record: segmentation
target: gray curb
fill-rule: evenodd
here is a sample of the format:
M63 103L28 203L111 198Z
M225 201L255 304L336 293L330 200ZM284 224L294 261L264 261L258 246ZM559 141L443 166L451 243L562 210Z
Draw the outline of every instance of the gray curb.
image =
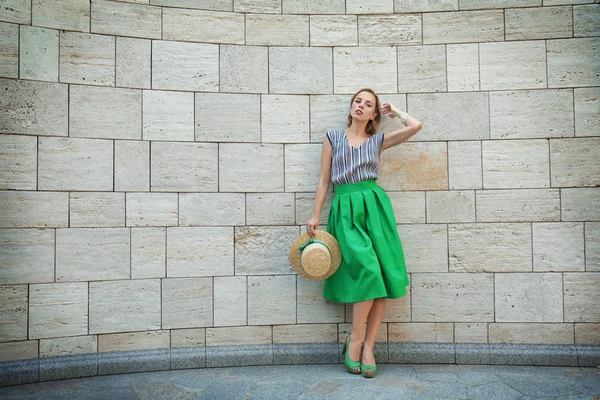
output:
M343 345L338 343L317 344L277 344L178 348L77 355L4 362L0 363L0 386L7 386L44 381L126 373L201 368L267 365L304 365L341 363ZM436 343L381 343L376 346L376 358L379 363L408 364L464 364L593 367L600 365L600 346L594 345L489 344Z

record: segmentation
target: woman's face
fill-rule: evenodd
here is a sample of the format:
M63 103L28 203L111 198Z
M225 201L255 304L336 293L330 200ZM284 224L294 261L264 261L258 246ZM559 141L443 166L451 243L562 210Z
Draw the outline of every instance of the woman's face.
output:
M376 106L376 100L373 94L369 92L364 91L357 94L352 103L350 112L353 119L360 121L368 122L370 120L374 119L377 113Z

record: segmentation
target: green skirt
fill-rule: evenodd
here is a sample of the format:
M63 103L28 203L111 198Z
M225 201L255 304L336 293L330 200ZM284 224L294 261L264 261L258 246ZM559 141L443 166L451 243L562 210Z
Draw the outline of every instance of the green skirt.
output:
M389 198L382 188L377 185L373 179L356 183L336 186L327 226L327 231L337 239L342 253L342 260L338 271L325 281L323 295L326 300L343 303L351 303L380 298L398 298L406 295L406 288L409 284L402 247L398 233L392 206Z

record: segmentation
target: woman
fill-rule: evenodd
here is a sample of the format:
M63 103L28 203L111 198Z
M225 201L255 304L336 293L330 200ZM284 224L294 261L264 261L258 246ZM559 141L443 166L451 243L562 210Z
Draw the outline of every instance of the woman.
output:
M335 193L326 230L338 240L342 254L342 262L337 272L325 281L324 298L331 301L353 304L352 330L345 343L345 364L349 372L372 378L377 370L373 352L375 341L383 316L387 298L398 298L404 296L409 283L390 199L375 182L378 177L379 158L382 151L405 141L422 129L422 123L388 103L381 106L377 95L370 89L360 89L352 98L346 129L328 131L322 147L321 172L317 188L313 215L306 225L310 234L318 228L320 213L331 181L334 185ZM388 134L376 133L383 114L400 120L404 127ZM365 321L367 325L364 343L362 338Z

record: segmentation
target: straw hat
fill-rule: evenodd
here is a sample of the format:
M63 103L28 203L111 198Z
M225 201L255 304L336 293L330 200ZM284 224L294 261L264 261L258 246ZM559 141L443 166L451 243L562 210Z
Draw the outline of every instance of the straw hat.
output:
M341 262L341 252L337 241L332 235L325 231L319 230L314 230L315 238L311 237L308 232L301 235L295 240L290 249L290 260L293 270L302 277L309 280L323 280L333 275L337 270Z

